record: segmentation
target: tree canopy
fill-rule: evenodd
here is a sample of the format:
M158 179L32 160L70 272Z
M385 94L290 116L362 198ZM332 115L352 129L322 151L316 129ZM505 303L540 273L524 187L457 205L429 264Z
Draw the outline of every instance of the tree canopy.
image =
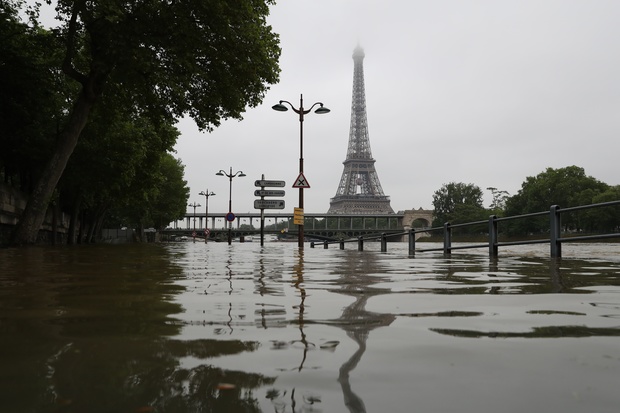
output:
M451 182L444 185L433 194L434 219L433 226L440 226L447 222L457 223L476 221L489 216L483 206L482 199L482 192L480 188L473 184Z
M557 205L561 208L569 208L579 206L620 200L620 186L611 186L585 174L583 167L569 166L562 168L549 168L535 176L526 178L517 194L511 196L505 191L492 187L486 189L491 191L492 201L488 209L482 208L482 193L477 185L452 182L444 185L433 194L434 218L433 226L440 226L447 222L454 224L486 220L490 215L505 216L513 216L538 213L548 211L552 205ZM569 211L561 215L563 229L569 231L594 231L614 232L620 228L620 206L611 205L585 211ZM549 230L549 216L535 216L522 219L512 220L502 225L504 233L514 235L525 235ZM467 227L462 232L469 232Z
M66 76L61 87L44 89L60 97L69 91L69 103L57 121L57 131L52 141L53 147L40 168L37 181L33 184L28 204L15 231L13 240L15 244L33 243L44 218L50 200L95 106L105 97L113 96L116 104L130 117L147 118L152 126L171 125L181 116L190 115L201 129L210 131L224 119L231 118L241 119L246 107L254 107L261 102L268 87L278 81L279 37L266 22L272 0L194 0L167 2L149 0L137 3L132 1L102 0L95 2L80 0L57 0L55 4L59 26L47 31L59 58L34 67L34 71ZM15 12L23 3L17 0L3 2L3 9L16 23ZM32 54L32 62L45 56L45 48L22 50L25 55ZM25 31L22 41L30 39L29 33ZM35 24L30 30L44 31ZM44 119L53 119L50 114Z
M562 168L549 168L533 177L527 177L517 194L507 199L506 206L506 216L539 212L548 210L551 205L557 205L564 208L593 203L596 196L608 190L608 185L586 174L583 168L575 166L570 166ZM536 232L548 228L548 219L543 218L539 219L530 219L511 226L520 232ZM567 228L581 229L578 214L563 216L563 225Z

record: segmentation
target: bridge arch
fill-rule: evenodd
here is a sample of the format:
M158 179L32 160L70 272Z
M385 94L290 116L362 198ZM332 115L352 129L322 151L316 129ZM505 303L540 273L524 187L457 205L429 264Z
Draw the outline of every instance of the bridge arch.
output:
M426 210L419 208L420 209L405 210L403 213L402 224L403 228L418 228L431 227L433 219L433 210Z

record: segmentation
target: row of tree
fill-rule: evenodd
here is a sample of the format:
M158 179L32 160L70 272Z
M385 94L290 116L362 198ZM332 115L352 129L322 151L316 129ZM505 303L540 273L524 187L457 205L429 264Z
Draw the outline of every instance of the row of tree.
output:
M201 130L210 131L226 118L240 119L244 109L260 104L268 86L278 81L279 38L266 23L270 0L156 2L60 0L46 2L55 6L57 26L50 29L42 27L39 4L17 0L2 0L0 6L0 175L5 183L22 191L29 200L14 232L12 242L17 245L35 243L48 208L71 214L70 243L78 239L90 239L103 224L160 227L184 216L189 191L183 177L183 164L172 155L179 132L174 126L180 117L187 115L193 118ZM83 236L77 234L78 221Z
M549 168L534 177L527 177L517 194L511 196L508 192L492 187L486 189L492 193L492 202L487 209L483 204L483 191L477 185L452 182L444 185L433 194L434 219L433 227L441 226L448 221L453 224L479 221L488 219L490 215L503 216L513 216L548 211L551 205L558 205L563 208L620 200L620 185L611 186L585 174L584 168L574 166L555 169ZM607 232L618 231L620 227L620 205L600 208L567 214L562 216L563 229L567 231L603 231ZM549 230L549 219L544 217L534 217L511 221L505 228L506 232L517 235L542 232ZM471 228L472 233L481 229Z

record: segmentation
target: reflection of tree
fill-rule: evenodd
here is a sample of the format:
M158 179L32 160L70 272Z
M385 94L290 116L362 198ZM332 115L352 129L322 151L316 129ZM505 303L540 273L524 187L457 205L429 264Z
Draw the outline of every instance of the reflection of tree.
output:
M179 365L179 360L188 357L201 360L256 350L259 344L254 342L207 340L188 341L168 340L151 340L139 341L111 340L104 344L89 340L68 348L54 360L53 367L55 371L53 375L54 392L64 400L70 400L69 411L109 412L136 411L139 407L151 408L155 411L193 412L228 411L261 411L251 389L271 384L276 379L237 371L227 371L202 364L187 369ZM91 357L94 352L98 357Z
M465 295L488 294L528 294L571 293L576 292L575 288L583 287L583 277L575 277L572 272L578 272L592 264L579 260L572 260L552 259L536 257L523 257L516 260L505 258L488 258L481 255L471 255L461 254L457 257L446 258L433 267L434 276L436 280L450 282L448 288L444 285L426 289L427 292L438 295L447 294L461 294ZM601 273L599 281L590 275L588 284L599 282L603 284L603 279L614 280L616 275ZM578 293L585 293L582 289Z
M171 263L173 250L154 245L125 245L121 246L88 246L65 249L38 248L0 251L0 288L0 298L0 340L2 347L0 354L0 382L6 387L2 392L2 410L14 412L115 412L158 411L190 412L229 411L261 411L251 390L273 383L274 379L257 374L218 369L202 364L195 367L183 367L181 359L199 360L257 350L257 342L204 340L182 341L165 339L179 334L181 324L174 320L173 315L182 311L182 307L171 299L183 288L173 283L175 279L184 277L182 268Z
M523 284L520 289L521 294L532 293L549 294L575 293L575 289L587 285L604 285L609 283L608 278L615 280L615 275L602 273L595 277L589 275L587 284L582 277L572 277L571 271L581 272L590 263L578 260L563 260L559 258L541 259L529 257L530 263L529 267L525 267L522 261L517 262L519 266L514 272L523 274L519 279ZM483 331L459 329L442 329L432 328L431 331L450 336L472 338L558 338L565 337L620 336L620 330L616 328L594 328L581 325L562 325L556 326L533 327L530 331L520 332ZM500 269L499 264L500 260L492 257L489 262L489 276L494 277L497 272L509 272L509 265L505 268ZM557 311L537 311L531 310L528 314L561 314L579 316L587 315L583 313ZM495 281L498 287L491 287L490 292L496 294L501 292L501 281ZM590 294L591 292L581 289L579 294ZM542 261L543 265L532 266L531 263L537 263ZM470 313L465 315L473 316L480 315L476 313ZM541 282L541 280L548 280L548 282ZM595 302L590 305L596 306ZM458 317L464 314L457 314Z

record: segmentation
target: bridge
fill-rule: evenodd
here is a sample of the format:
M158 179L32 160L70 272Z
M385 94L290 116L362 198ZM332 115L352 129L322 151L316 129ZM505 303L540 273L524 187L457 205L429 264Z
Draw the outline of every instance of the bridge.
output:
M412 228L417 229L431 227L433 210L425 210L421 208L417 210L400 211L394 214L342 214L304 213L304 233L309 238L323 240L330 240L382 233L400 233ZM227 213L209 213L207 218L204 213L187 212L183 220L175 221L163 232L169 236L192 236L193 232L202 237L207 228L209 231L209 239L219 240L227 237L228 231ZM275 234L296 239L297 235L297 227L294 223L293 213L271 212L264 211L264 234ZM261 212L249 212L247 213L235 213L235 218L231 226L231 233L234 238L251 236L260 234Z

